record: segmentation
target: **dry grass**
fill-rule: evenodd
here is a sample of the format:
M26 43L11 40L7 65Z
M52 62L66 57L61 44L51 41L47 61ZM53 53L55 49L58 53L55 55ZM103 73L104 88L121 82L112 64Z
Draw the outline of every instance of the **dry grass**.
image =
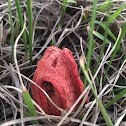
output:
M2 126L6 126L18 124L27 125L32 125L32 120L39 120L40 124L38 125L46 125L44 126L56 125L60 126L61 125L75 126L77 125L81 126L84 124L90 126L106 126L105 122L92 93L88 85L86 89L74 104L69 111L62 116L57 116L49 115L45 114L43 110L38 106L41 112L38 112L38 117L24 117L23 114L27 109L27 108L23 101L22 96L22 92L17 74L16 68L15 64L11 65L11 33L9 17L9 12L8 5L6 0L1 0L0 3L0 123ZM90 20L91 8L91 1L79 1L77 6L73 7L69 6L63 21L63 27L59 29L58 25L60 18L62 5L60 1L56 0L34 0L32 4L33 12L33 65L29 67L29 57L25 58L25 53L23 41L22 37L18 40L17 51L16 49L17 62L20 70L24 85L26 86L32 96L30 84L35 70L37 66L37 61L40 60L45 49L52 45L52 38L54 42L54 45L60 48L64 46L68 48L72 51L74 58L78 65L78 69L81 76L83 76L82 72L79 65L79 58L82 53L87 53L88 49L89 27L89 23L85 23ZM108 102L115 97L114 92L113 94L114 87L118 87L118 89L122 89L126 88L126 63L122 64L122 60L126 52L126 42L124 37L121 46L121 50L123 53L118 52L112 64L103 87L102 80L108 63L114 48L110 44L106 44L105 49L102 60L95 74L93 76L92 74L98 59L99 54L103 41L94 36L95 47L93 51L90 68L90 75L91 79L96 91L99 98L102 102L104 104ZM115 125L116 126L126 124L125 116L126 112L126 98L125 96L106 110L108 114ZM116 37L119 35L121 26L125 23L120 15L111 25L110 28L113 33ZM71 116L69 116L74 108L74 107L84 95L86 90L88 95L90 96L90 103L83 106L84 100L76 112ZM21 33L20 26L16 30L16 19L19 23L19 21L16 16L16 8L14 2L15 1L11 1L14 25L15 42L17 38L17 34ZM98 21L105 22L107 14L102 12L98 12L96 17ZM112 11L115 11L122 3L117 1L112 4L113 6ZM22 11L25 16L26 13L26 6L25 1L21 1L21 5ZM96 24L95 30L102 34L103 34L102 29ZM84 11L87 16L87 20L84 22L83 15ZM123 81L125 85L116 85L118 81ZM96 76L98 76L99 84L100 85L96 84ZM27 19L25 20L26 26L26 32L27 30ZM121 15L126 18L124 11ZM99 1L98 6L103 2L104 1ZM115 44L114 40L110 39L114 45ZM83 113L86 115L82 118Z

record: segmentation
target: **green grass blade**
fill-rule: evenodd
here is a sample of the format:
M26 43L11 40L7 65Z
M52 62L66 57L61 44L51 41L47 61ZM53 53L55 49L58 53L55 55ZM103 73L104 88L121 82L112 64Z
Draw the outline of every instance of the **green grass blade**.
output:
M30 61L30 65L32 65L32 43L33 31L33 27L32 23L33 25L32 18L32 0L27 0L27 8L28 16L28 20L29 34L29 49Z
M93 34L99 38L99 39L104 40L105 38L103 35L96 31L93 31ZM114 45L110 40L106 39L105 43L112 43L110 44Z
M118 40L115 48L113 52L109 63L105 74L103 79L103 83L104 83L106 76L111 65L113 58L114 60L115 55L119 48L123 38L126 32L126 23L125 23L122 29L122 31Z
M86 70L88 71L90 64L92 52L92 47L93 33L94 27L96 15L97 5L97 0L94 0L93 3L93 5L91 17L91 27L89 37L89 41L88 52L87 61ZM87 79L85 77L84 83L86 88Z
M13 23L12 17L11 6L10 0L8 0L8 4L9 8L10 17L11 31L11 38L12 52L12 65L14 62L14 36Z
M67 6L66 6L68 2L66 1L68 0L63 0L63 4L64 4L62 8L62 12L61 19L62 20L65 14Z
M17 19L16 21L16 36L20 35L19 34L19 23ZM16 18L18 18L18 15L16 11Z
M24 25L23 17L21 12L20 5L18 0L15 0L15 2L17 9L20 22L21 28L22 30ZM27 42L26 31L24 31L22 35L23 37L25 48L25 55L27 55Z
M112 14L108 20L108 22L109 24L113 22L112 21L116 19L126 6L126 3L124 4L117 10Z
M96 8L97 4L97 0L94 0L93 2L93 6L91 18L91 28L89 37L89 41L88 54L87 61L86 70L88 71L90 64L91 57L92 53L92 46L93 34L94 26L96 14L96 12L97 6Z
M33 103L31 99L31 97L28 91L27 92L27 88L24 92L23 90L23 97L26 104L30 113L30 116L36 116L37 115L36 110ZM38 123L38 121L36 120L33 122Z
M112 0L106 0L104 4L100 6L98 10L101 12L102 11L104 11L109 5L111 1L112 3Z
M67 7L66 5L70 3L77 4L76 0L63 0L63 4L61 17L59 22L59 26L62 27L62 21L65 15Z
M52 46L54 46L54 41L52 37Z
M126 93L126 88L117 95L116 96L115 98L114 98L103 107L107 108L111 106L112 104L113 106L113 102L114 103L124 96Z
M59 22L59 26L62 27L62 21L64 17L66 10L67 6L66 6L68 2L66 1L68 0L63 0L63 4L61 17Z
M95 24L97 24L101 26L103 29L104 27L104 31L106 29L106 25L99 21L95 21ZM110 35L112 39L116 41L116 38L114 34L113 34L109 28L108 29L108 35ZM110 41L109 40L109 42L110 42Z
M92 92L93 93L95 97L97 102L98 102L99 107L102 113L104 118L107 125L108 126L113 126L113 124L105 109L103 105L99 99L95 91L91 81L87 72L84 66L84 60L82 57L80 60L80 65L85 76L86 77L89 84L91 88Z

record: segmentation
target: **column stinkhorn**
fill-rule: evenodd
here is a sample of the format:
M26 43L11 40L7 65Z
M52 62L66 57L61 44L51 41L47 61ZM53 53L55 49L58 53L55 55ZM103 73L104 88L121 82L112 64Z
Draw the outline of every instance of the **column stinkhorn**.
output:
M70 50L66 48L65 48L62 50L56 47L48 47L44 53L43 57L39 62L38 60L37 68L33 77L33 81L37 83L40 87L44 89L53 101L56 104L60 107L66 110L70 110L69 109L77 99L82 92L84 87L84 85L80 78L77 68L76 62L75 62L72 54ZM36 101L45 112L45 113L55 115L59 115L62 113L51 103L50 102L42 91L34 85L32 84L31 86L34 100ZM87 97L86 103L90 102L89 101L89 99Z

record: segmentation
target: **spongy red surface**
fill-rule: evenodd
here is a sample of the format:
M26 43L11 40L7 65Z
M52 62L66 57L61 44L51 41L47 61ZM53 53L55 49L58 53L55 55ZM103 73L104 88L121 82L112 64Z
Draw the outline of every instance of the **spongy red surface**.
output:
M43 57L39 62L38 60L37 68L34 75L33 80L35 82L46 91L51 98L54 102L56 104L60 107L64 109L69 110L69 109L79 96L82 92L84 87L83 83L80 78L78 72L76 62L75 62L71 52L69 49L65 48L62 50L56 47L48 47L44 53ZM35 100L47 114L58 115L62 114L61 113L52 103L49 102L47 98L42 91L32 84L32 86L31 84L34 101ZM86 102L88 102L90 100L87 98Z

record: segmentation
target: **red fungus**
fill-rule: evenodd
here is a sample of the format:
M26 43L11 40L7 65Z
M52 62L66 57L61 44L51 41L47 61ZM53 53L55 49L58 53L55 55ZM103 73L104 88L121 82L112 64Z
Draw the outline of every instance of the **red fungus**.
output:
M38 62L37 68L34 75L33 80L35 82L41 87L43 88L53 101L55 104L62 108L66 110L70 110L69 109L77 99L80 95L82 92L84 87L83 83L80 78L78 72L76 62L75 62L71 52L69 49L65 48L62 50L56 47L48 47L44 53L43 58L39 61ZM35 85L31 84L34 101L35 100L36 101L45 112L45 113L55 115L60 115L61 113L47 98L43 92L38 88ZM89 101L89 99L87 97L86 103L90 102Z

